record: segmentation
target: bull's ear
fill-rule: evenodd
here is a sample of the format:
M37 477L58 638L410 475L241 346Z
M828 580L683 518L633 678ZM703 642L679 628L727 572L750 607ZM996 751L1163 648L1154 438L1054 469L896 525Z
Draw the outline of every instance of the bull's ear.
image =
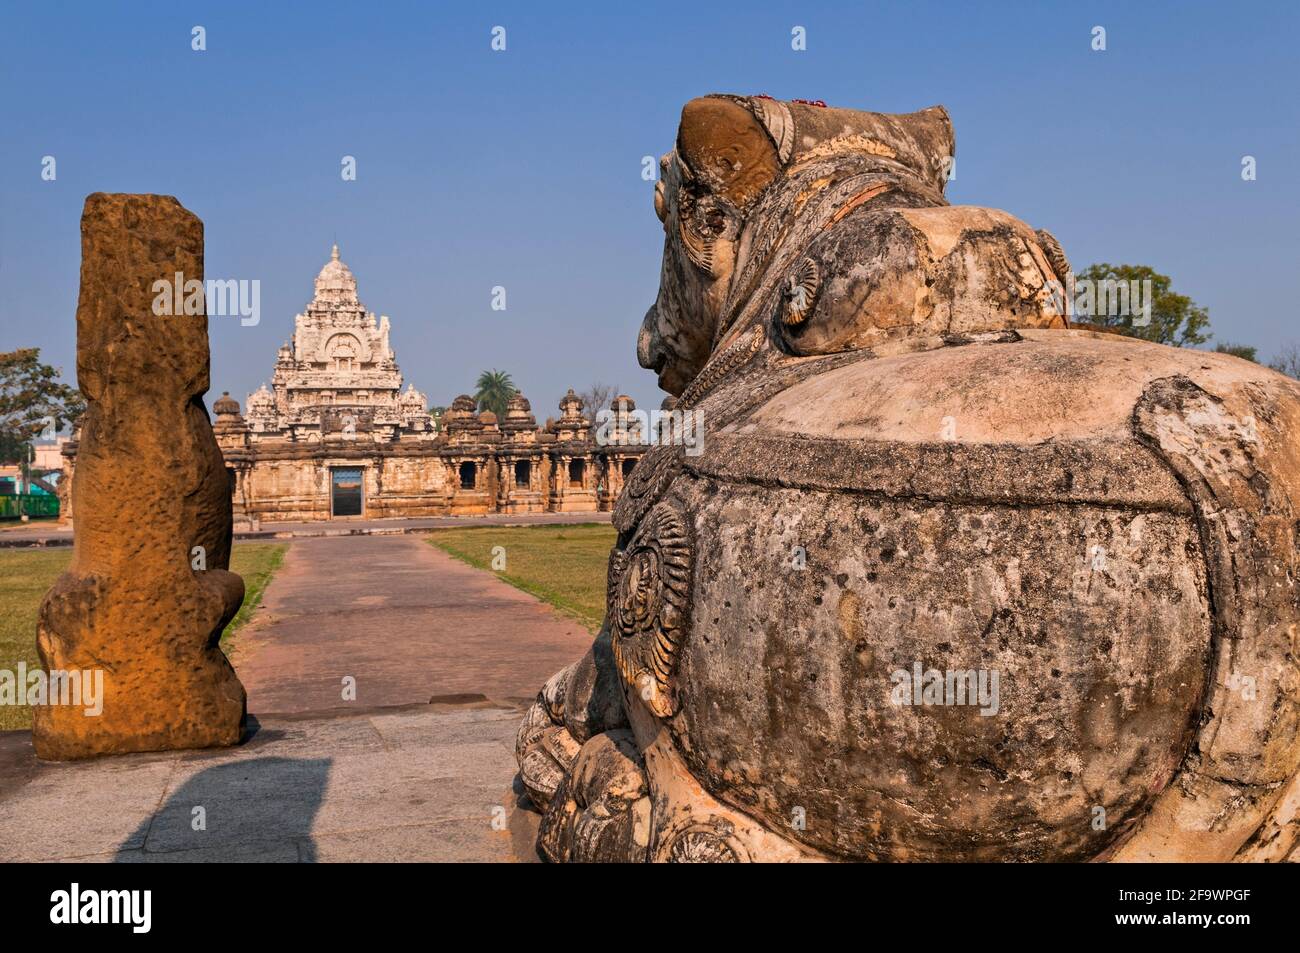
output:
M771 138L754 114L733 100L716 97L702 97L690 101L683 109L678 135L678 153L696 179L711 191L742 209L755 199L776 177L779 165L777 151Z

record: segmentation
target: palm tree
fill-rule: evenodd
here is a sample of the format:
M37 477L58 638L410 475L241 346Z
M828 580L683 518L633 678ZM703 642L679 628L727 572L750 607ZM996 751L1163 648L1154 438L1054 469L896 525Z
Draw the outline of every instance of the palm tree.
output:
M504 415L508 401L518 392L509 374L494 370L481 372L477 380L475 397L480 411L491 410L500 418Z

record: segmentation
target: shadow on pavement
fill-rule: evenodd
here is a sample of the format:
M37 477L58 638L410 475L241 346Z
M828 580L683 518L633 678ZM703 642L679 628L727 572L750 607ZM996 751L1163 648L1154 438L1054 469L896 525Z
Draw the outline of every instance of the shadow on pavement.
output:
M332 759L291 759L276 756L224 762L199 770L173 791L162 806L123 842L114 859L118 862L218 861L316 861L316 849L311 830L325 794Z

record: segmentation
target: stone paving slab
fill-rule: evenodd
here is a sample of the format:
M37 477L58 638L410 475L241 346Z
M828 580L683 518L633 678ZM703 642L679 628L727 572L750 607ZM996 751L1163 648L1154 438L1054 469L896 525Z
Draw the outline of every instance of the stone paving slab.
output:
M0 861L202 862L395 861L537 861L533 847L537 819L515 787L514 737L522 712L513 706L489 703L462 707L426 705L325 716L263 716L245 743L232 749L121 756L63 764L39 762L31 751L29 732L0 733ZM194 807L203 807L206 830L194 830Z
M401 862L414 854L429 862L480 862L487 861L510 862L515 860L509 836L487 828L458 821L446 821L432 824L323 835L316 836L314 844L316 862L351 862L359 853L376 862Z

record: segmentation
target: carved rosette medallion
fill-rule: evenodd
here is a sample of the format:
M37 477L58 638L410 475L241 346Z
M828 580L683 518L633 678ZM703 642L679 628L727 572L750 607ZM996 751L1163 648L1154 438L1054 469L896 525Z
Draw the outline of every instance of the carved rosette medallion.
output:
M669 863L742 863L749 859L731 835L730 825L723 821L712 825L706 824L695 825L678 834L669 845L666 858Z
M612 517L613 526L621 533L626 533L636 526L650 508L660 499L682 467L684 452L681 446L657 446L648 450L633 469L622 492L616 502Z
M691 579L692 553L684 519L676 507L668 503L659 503L649 512L626 550L615 550L611 555L608 574L608 617L611 629L614 660L624 682L659 717L669 717L674 711L671 682L689 622L689 591Z

